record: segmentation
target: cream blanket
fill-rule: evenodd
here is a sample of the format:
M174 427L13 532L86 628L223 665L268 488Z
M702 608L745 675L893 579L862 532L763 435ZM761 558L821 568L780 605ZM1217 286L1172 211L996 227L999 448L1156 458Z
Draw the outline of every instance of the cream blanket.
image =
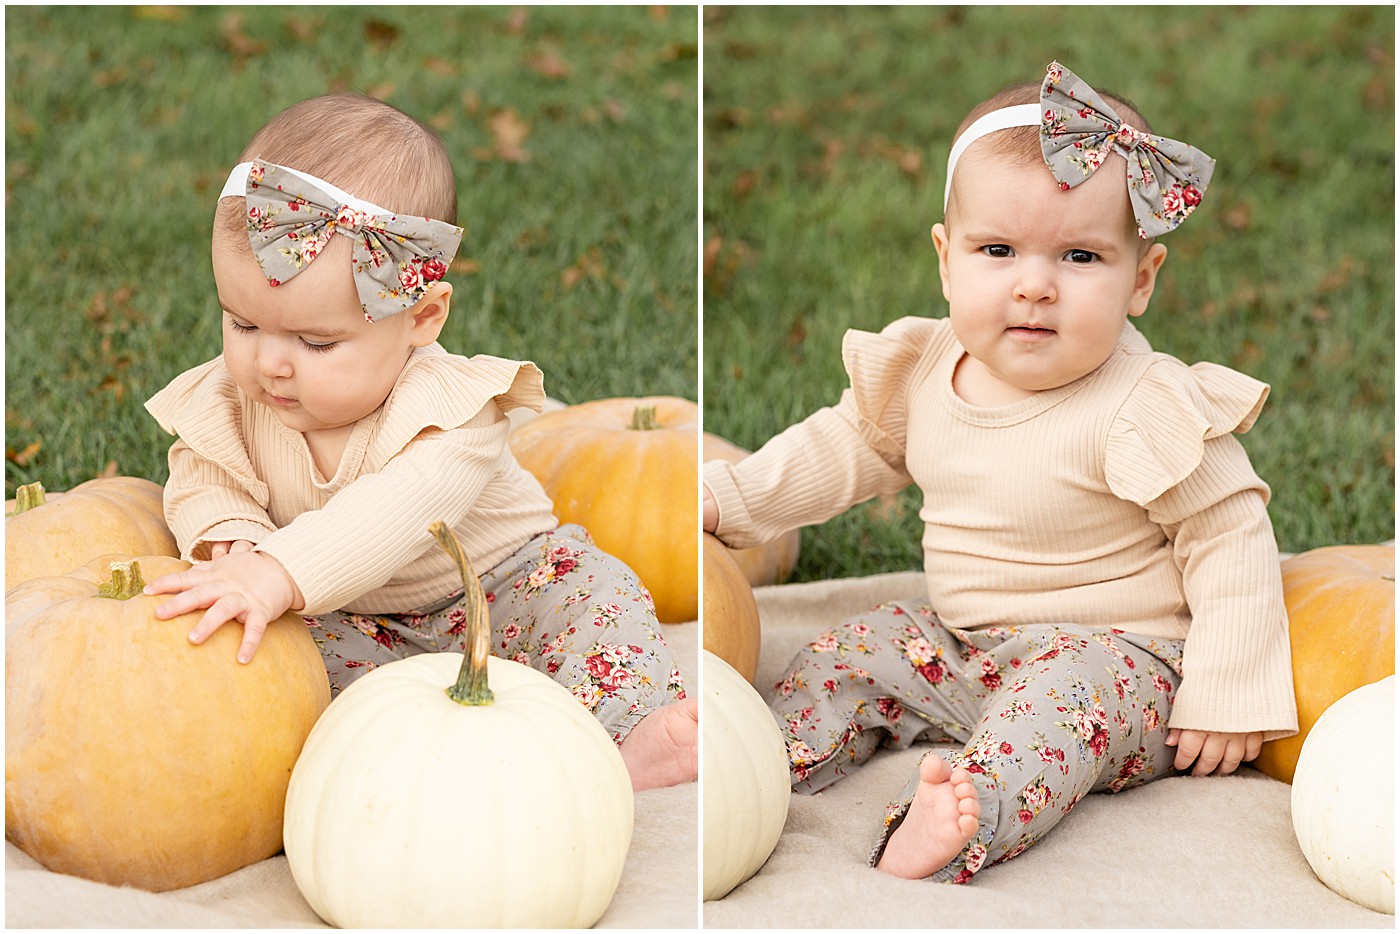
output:
M105 885L48 871L7 841L5 884L6 927L235 928L326 927L298 892L282 854L202 885L161 894ZM597 928L695 928L698 923L698 785L692 783L672 788L652 790L636 794L634 833L620 884ZM698 697L697 664L698 625L692 622L665 626L663 630L690 691Z
M1197 927L1394 927L1394 918L1356 905L1333 893L1314 876L1297 845L1290 819L1289 786L1248 768L1226 777L1162 779L1117 795L1090 795L1040 844L1013 860L987 869L962 887L896 879L868 868L865 862L886 804L901 787L928 745L900 752L882 751L865 767L815 796L793 795L784 833L764 868L724 899L703 904L703 925L718 928L818 928ZM830 626L881 601L923 595L923 575L913 572L867 578L757 589L763 640L757 682L764 691L779 680L795 652Z

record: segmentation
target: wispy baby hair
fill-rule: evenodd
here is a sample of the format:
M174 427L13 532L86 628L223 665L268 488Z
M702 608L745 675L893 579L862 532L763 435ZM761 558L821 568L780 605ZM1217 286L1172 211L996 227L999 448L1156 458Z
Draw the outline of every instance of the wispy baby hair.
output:
M399 214L425 217L456 224L456 192L450 157L435 131L383 101L357 93L337 93L305 100L284 110L256 132L237 161L261 160L307 172L360 198ZM227 197L220 202L215 217L215 233L230 235L247 243L242 200Z

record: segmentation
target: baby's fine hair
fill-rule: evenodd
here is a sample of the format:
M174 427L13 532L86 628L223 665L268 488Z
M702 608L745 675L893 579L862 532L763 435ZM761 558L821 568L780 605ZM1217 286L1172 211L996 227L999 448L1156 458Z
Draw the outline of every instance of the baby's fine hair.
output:
M977 145L982 155L995 155L1010 159L1017 165L1044 165L1040 142L1039 126L1021 126L1004 129L983 138ZM980 117L1005 107L1039 102L1042 83L1038 80L1010 85L977 105L965 116L949 144L949 148ZM1135 105L1120 95L1099 90L1099 95L1118 115L1121 120L1144 132L1152 132L1151 126ZM950 195L947 214L951 216L956 198L956 187Z
M252 137L237 161L261 160L306 172L397 214L427 217L456 224L456 191L450 156L436 133L419 121L382 101L358 93L337 93L302 101L277 114ZM224 199L217 208L214 229L216 234L229 234L246 243L246 229L240 200Z

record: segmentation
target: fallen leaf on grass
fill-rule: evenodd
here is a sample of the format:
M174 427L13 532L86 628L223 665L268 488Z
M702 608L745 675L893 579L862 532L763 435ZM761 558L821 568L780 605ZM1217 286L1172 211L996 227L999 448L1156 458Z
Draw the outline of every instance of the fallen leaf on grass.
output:
M425 62L425 67L430 71L436 74L444 76L454 76L457 72L457 67L454 62L444 59L436 57L430 57Z
M473 259L458 257L453 259L449 265L449 272L460 275L473 275L480 271L481 266L479 262Z
M504 109L493 113L488 120L489 129L493 140L495 157L507 162L522 163L530 161L530 154L521 145L530 133L530 128L513 109Z
M168 22L177 22L184 19L188 12L188 8L184 6L164 5L141 5L131 8L135 18Z
M515 7L511 12L506 22L506 31L510 34L519 34L524 31L528 22L529 12L527 8L523 7Z
M527 60L528 67L535 72L543 77L553 79L561 79L570 76L572 69L564 59L556 52L552 50L544 50L531 55Z
M109 479L119 476L117 462L114 460L109 460L101 473L97 475L95 479Z
M719 235L714 235L705 243L703 255L703 277L707 279L711 277L715 269L718 257L723 247L723 238Z
M260 55L267 50L266 43L252 38L243 32L243 16L241 12L235 11L226 15L221 22L220 30L221 38L239 64L248 58Z
M562 272L561 280L566 290L571 289L580 281L585 278L600 279L604 277L605 273L600 250L595 246L589 248L584 254L579 257L575 264Z
M36 440L21 450L17 452L7 447L6 452L6 460L21 467L27 466L38 454L42 446L42 440Z
M283 20L287 30L299 41L303 43L313 43L321 27L320 18L293 16L288 16Z
M382 52L387 50L399 39L400 31L397 25L380 20L371 19L366 21L363 28L365 36L375 47L376 51Z

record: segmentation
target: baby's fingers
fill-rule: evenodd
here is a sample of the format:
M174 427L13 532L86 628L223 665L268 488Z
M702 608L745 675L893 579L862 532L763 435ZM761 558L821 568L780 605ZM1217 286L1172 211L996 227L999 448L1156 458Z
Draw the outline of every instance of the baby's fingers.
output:
M187 638L196 645L202 644L209 636L225 623L236 619L247 610L241 595L233 594L225 594L212 603L195 626L190 631ZM173 604L179 597L168 602Z

